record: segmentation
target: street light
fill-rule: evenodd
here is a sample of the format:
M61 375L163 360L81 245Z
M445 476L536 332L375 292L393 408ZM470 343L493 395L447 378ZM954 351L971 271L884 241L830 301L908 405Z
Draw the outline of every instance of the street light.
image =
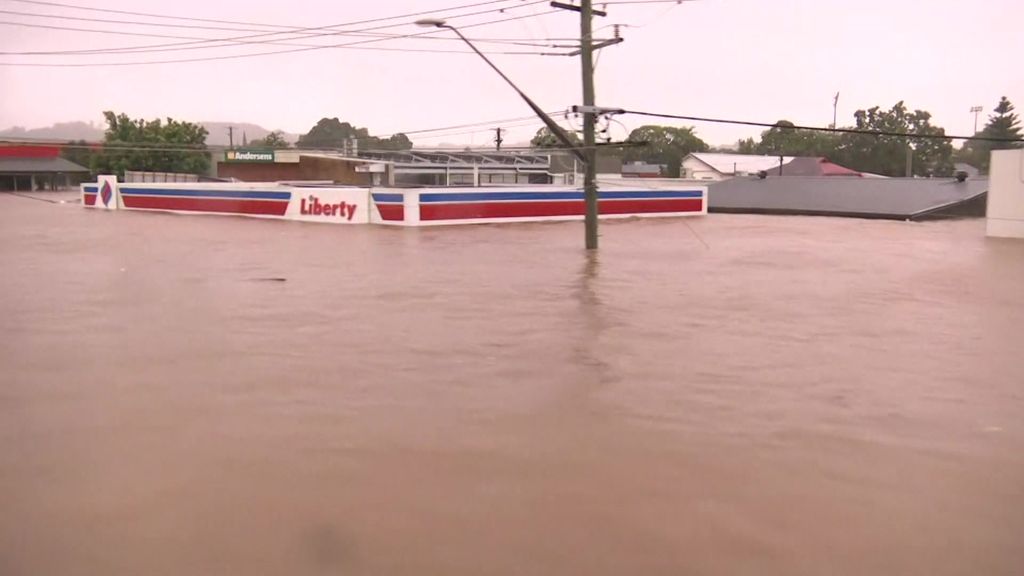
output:
M566 132L528 96L468 39L455 27L440 19L428 18L415 21L416 26L431 28L442 28L451 30L493 69L508 85L512 87L542 121L555 137L581 161L586 162L586 157L582 152L572 141Z
M969 111L974 114L974 134L977 135L977 129L978 117L979 113L983 111L983 106L972 106Z

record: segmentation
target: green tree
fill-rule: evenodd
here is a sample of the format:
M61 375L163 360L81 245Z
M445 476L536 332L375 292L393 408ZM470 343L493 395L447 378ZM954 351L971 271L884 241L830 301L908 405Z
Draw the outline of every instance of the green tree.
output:
M530 142L531 147L536 148L564 148L564 144L558 140L556 136L546 127L539 128ZM578 135L574 132L567 132L571 142L575 145L580 145L582 142Z
M204 143L208 132L200 125L166 118L166 122L159 120L130 119L126 114L118 114L105 110L104 115L108 126L105 135L103 150L92 157L91 168L94 173L116 174L122 176L126 170L153 171L199 174L207 172L211 163Z
M86 168L90 168L92 164L92 159L96 152L85 140L73 140L68 142L66 146L62 147L61 152L61 156L68 160Z
M931 116L930 112L919 110L909 111L902 100L886 111L877 106L865 110L859 110L855 113L856 129L867 131L881 131L910 134L912 136L898 136L863 134L842 134L838 140L838 145L832 160L855 170L891 176L904 176L908 150L912 155L912 175L917 176L947 176L953 173L953 147L949 138L915 138L914 135L929 136L945 136L945 130L930 123Z
M285 140L281 131L272 131L263 138L255 139L248 142L247 147L269 148L276 149L281 149L290 147L290 144Z
M778 156L825 156L830 157L834 155L838 140L833 134L819 131L798 129L793 123L787 120L779 120L771 129L762 132L760 141L756 147L756 152L760 154Z
M411 149L414 143L404 134L399 133L386 138L371 136L366 128L361 128L354 126L348 122L342 122L337 118L322 118L306 135L300 136L297 146L298 148L343 149L348 147L352 139L355 139L360 150L393 150L397 151Z
M997 105L984 128L978 135L986 138L1009 139L1021 139L1021 127L1019 117L1014 111L1015 107L1004 95ZM977 141L972 141L965 144L965 155L973 160L972 164L979 168L983 172L987 173L990 166L990 153L994 150L1017 148L1023 147L1021 142Z
M381 138L371 137L371 141L367 143L373 149L399 151L408 150L413 147L413 142L404 134L398 133L386 138Z
M742 154L760 154L759 149L759 143L752 138L740 139L737 144L736 152Z
M632 146L625 149L625 161L639 161L666 166L666 177L679 177L680 164L684 156L693 152L703 152L708 150L708 145L695 134L693 127L679 127L647 125L634 129L629 135L626 141L642 145Z

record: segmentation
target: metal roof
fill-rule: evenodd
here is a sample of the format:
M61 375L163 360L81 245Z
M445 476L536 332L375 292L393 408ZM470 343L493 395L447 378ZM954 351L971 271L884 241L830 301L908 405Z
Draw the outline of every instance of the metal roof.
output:
M914 219L978 198L988 190L988 179L970 179L961 183L947 178L894 178L774 177L764 179L741 177L714 183L709 186L709 210L713 212L735 212L848 216L871 218Z
M523 153L513 152L453 152L422 150L409 150L390 152L368 152L360 151L359 156L363 158L390 162L400 165L459 166L514 166L540 168L550 166L550 157L546 154Z
M89 172L89 169L60 157L34 158L0 157L0 173L34 174L49 173L78 173Z
M720 173L729 175L737 173L755 173L761 170L770 170L779 166L780 161L778 156L768 156L741 154L719 153L691 153L687 157L693 157ZM793 161L794 157L790 156L783 156L781 162L786 163Z

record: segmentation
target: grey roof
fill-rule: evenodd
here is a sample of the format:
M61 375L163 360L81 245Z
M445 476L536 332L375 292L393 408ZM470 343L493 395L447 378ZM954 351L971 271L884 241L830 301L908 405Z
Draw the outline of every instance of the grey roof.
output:
M0 157L0 173L36 174L45 173L75 173L90 172L87 168L60 157L39 158Z
M359 158L366 159L392 162L399 165L418 166L426 165L439 166L493 166L532 167L545 168L550 165L550 157L546 154L523 152L466 152L423 150L408 150L388 152L390 151L359 152Z
M660 175L662 169L660 165L643 163L636 162L638 163L633 163L623 164L621 168L621 174L649 174Z
M961 184L950 178L919 179L915 178L894 178L888 179L817 177L769 177L765 179L742 177L715 183L709 186L709 210L713 212L739 212L847 216L871 218L915 219L977 199L988 191L988 179L967 180Z

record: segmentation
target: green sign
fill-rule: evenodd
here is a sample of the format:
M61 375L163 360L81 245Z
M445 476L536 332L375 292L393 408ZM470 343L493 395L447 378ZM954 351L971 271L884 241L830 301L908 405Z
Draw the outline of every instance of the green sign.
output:
M273 150L229 150L225 152L225 162L275 162L275 154Z

